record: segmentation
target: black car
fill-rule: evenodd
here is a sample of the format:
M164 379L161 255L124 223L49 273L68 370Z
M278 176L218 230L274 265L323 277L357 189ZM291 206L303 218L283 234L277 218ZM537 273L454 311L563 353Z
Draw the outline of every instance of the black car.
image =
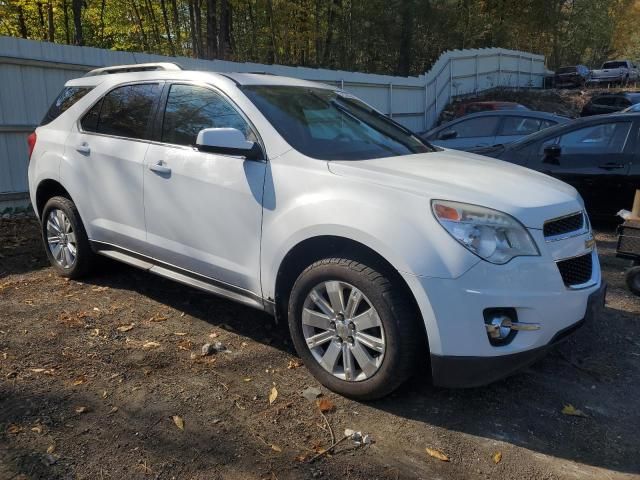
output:
M593 216L611 218L622 208L629 209L632 205L636 188L640 188L640 141L639 137L640 123L640 112L583 118L567 124L555 126L528 136L516 142L506 145L473 150L473 152L507 161L545 173L564 181L575 187L583 197L588 212Z
M554 84L556 88L581 87L587 83L591 75L591 70L584 65L577 65L573 66L567 66L561 67L555 72L554 79Z
M582 109L581 116L588 116L602 114L608 114L621 111L635 104L640 103L640 92L619 92L621 93L605 94L599 95L592 97L590 101Z

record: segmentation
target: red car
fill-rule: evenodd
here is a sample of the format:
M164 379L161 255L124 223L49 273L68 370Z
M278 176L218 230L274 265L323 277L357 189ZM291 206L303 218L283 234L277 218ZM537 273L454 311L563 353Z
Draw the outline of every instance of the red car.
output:
M454 113L456 119L457 118L472 113L482 112L483 111L506 110L529 110L529 108L515 102L499 101L479 101L477 102L472 102L462 103L456 106Z

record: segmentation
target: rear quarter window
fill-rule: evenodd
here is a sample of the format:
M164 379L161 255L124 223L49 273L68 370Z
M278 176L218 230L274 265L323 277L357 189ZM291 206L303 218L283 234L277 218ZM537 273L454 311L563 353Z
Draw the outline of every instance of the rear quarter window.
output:
M65 87L58 96L45 115L39 126L41 126L48 124L57 118L86 95L94 87Z

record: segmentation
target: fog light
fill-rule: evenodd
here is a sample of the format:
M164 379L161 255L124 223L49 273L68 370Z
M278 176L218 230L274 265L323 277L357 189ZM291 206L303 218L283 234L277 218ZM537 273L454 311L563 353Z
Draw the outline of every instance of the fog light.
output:
M486 331L490 342L493 346L505 345L511 342L518 331L535 331L541 328L540 324L534 323L528 323L518 322L517 311L513 308L492 308L485 309L483 313Z
M510 318L504 315L498 315L491 318L489 323L486 325L487 333L491 339L503 340L507 338L511 331L512 322Z

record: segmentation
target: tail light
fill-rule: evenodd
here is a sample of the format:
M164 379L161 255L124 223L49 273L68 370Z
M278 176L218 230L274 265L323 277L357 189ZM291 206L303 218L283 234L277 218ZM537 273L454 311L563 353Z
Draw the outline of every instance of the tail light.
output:
M29 161L30 159L32 154L36 143L37 137L36 132L34 131L27 137Z

